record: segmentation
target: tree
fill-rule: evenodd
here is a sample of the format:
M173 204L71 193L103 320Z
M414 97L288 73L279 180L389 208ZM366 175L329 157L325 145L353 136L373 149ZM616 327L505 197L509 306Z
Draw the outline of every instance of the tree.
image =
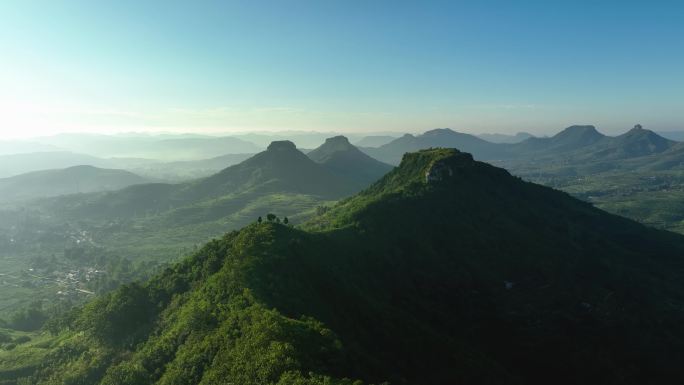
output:
M288 218L286 217L284 217L283 222L283 223L287 225L289 222Z
M277 218L276 215L275 215L271 213L268 214L267 215L267 220L270 222L272 222Z
M262 218L260 215L257 220L257 221L260 225L262 222Z
M32 331L40 329L48 319L48 316L42 308L42 303L39 301L34 301L25 308L16 312L10 316L9 323L10 327L16 330L27 331Z

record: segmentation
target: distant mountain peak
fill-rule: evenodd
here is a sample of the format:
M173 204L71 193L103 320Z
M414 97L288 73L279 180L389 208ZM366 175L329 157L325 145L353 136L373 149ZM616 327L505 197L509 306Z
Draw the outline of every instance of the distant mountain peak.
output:
M622 135L630 137L646 137L655 138L658 140L662 140L666 141L667 140L656 133L648 129L643 128L643 125L638 124Z
M361 152L354 146L353 146L345 136L341 135L327 138L322 145L308 153L309 158L320 163L327 161L333 154L340 152Z
M601 135L593 125L574 125L566 128L555 136L570 134L576 134L581 133L585 134L588 133Z
M332 144L342 143L346 144L350 144L348 138L343 135L339 135L337 136L331 137L326 139L325 142L325 143Z
M455 133L455 131L449 128L438 128L426 131L423 135L426 136L430 136L446 134L450 134Z
M327 138L324 144L309 152L307 156L315 162L321 164L327 169L336 175L343 177L358 184L359 188L367 186L389 171L391 167L367 155L351 144L347 138L343 136L334 136L336 137Z
M296 145L291 141L287 140L284 140L280 141L274 141L268 146L267 151L275 151L292 150L296 150Z
M326 147L338 151L349 150L355 147L349 142L348 138L342 135L331 137L326 139L323 145L318 148L322 148Z
M574 149L592 144L606 137L597 130L594 125L574 125L567 128L550 138L551 142L558 148L570 149Z

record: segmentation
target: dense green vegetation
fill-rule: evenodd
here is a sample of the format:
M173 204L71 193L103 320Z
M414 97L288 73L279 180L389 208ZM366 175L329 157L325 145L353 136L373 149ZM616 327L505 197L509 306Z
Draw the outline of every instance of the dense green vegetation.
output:
M678 383L684 380L681 364L684 350L684 284L680 278L684 263L684 238L676 234L655 230L597 209L566 194L520 180L504 170L472 160L471 156L454 150L429 150L407 155L400 166L364 192L326 209L300 229L267 218L210 242L182 262L169 267L144 284L132 283L50 320L45 328L52 334L0 354L0 379L8 383L55 384L318 384L353 383L345 378L400 384L504 384L591 383L614 384Z

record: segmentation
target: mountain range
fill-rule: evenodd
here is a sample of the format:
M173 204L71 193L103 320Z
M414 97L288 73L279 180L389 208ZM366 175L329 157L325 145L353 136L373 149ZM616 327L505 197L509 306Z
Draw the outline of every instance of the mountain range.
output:
M411 134L406 134L388 143L376 148L364 148L367 154L380 161L395 165L399 163L405 153L430 148L457 148L463 151L471 153L479 159L496 159L506 147L502 144L495 144L479 138L473 135L457 132L447 128L429 130L420 135L415 136Z
M470 153L477 159L491 161L513 169L522 163L526 166L532 165L536 162L546 161L576 164L601 161L613 161L643 157L663 153L675 147L679 143L663 138L654 132L638 126L621 135L613 137L601 134L594 126L571 126L551 137L531 137L517 143L491 143L473 135L456 132L450 129L437 129L428 131L421 135L415 136L409 134L377 148L362 148L370 155L379 160L396 165L405 152L431 148L457 148Z
M53 338L17 346L13 353L0 355L0 378L34 384L82 382L97 384L357 384L350 379L398 384L599 384L681 383L684 379L683 272L684 236L645 227L595 208L564 193L524 181L499 168L473 160L472 155L451 149L434 149L405 154L400 165L364 191L325 210L298 229L270 219L254 223L210 242L185 260L159 273L147 283L126 285L48 322ZM295 157L291 144L277 143L259 158Z

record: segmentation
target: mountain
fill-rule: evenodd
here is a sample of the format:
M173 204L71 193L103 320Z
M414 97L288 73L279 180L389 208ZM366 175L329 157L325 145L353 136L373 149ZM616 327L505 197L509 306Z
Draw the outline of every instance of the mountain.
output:
M614 137L602 135L592 126L573 126L550 138L532 138L510 147L508 153L514 155L500 163L515 173L524 176L539 174L562 176L585 176L600 173L654 168L650 164L660 164L661 169L664 164L678 164L676 150L678 143L664 138L653 132L638 125L624 134Z
M543 138L533 137L511 146L516 154L521 155L527 155L532 152L541 151L554 154L576 150L596 143L606 138L606 136L598 132L595 127L590 125L582 126L577 125L568 127L557 134L549 138Z
M618 159L633 158L662 153L675 145L677 142L666 139L652 131L642 128L640 124L635 127L624 134L611 138L605 143L601 143L595 151L597 157Z
M447 128L441 129L434 129L417 136L406 134L405 135L377 148L365 148L364 151L369 155L383 162L395 165L399 163L405 153L430 148L454 148L471 153L479 159L490 159L500 157L504 148L503 145L491 143L472 135L456 132Z
M512 177L507 171L476 161L468 154L450 149L433 149L405 155L400 165L365 191L330 208L299 229L274 222L255 223L211 242L184 261L165 270L145 284L130 284L50 321L47 327L54 335L0 354L0 378L26 383L159 384L353 384L347 378L398 384L549 384L606 383L611 384L682 383L684 351L683 300L684 236L652 229L602 211L563 193Z
M103 169L90 166L75 166L63 169L37 171L6 178L0 178L0 201L4 202L79 193L86 193L121 189L128 186L150 182L149 180L127 171L111 169Z
M355 142L354 144L359 147L378 147L388 143L397 138L396 137L387 135L375 135L371 136L366 136Z
M112 164L108 160L88 155L63 151L51 151L47 152L26 153L6 155L0 155L0 178L4 177L8 177L34 171L66 168L81 165L87 165L104 168L110 167Z
M290 141L274 141L268 146L267 150L256 155L237 165L229 167L214 175L191 185L182 192L191 196L213 196L244 191L270 193L290 192L312 194L327 198L334 198L353 193L354 189L345 185L344 181L314 162L296 148L295 144Z
M496 133L492 134L482 134L476 135L482 139L494 143L518 143L530 138L535 137L531 134L526 132L519 132L514 135L500 134Z
M332 173L348 180L355 185L361 190L369 185L391 170L392 166L388 165L370 157L351 144L345 136L338 136L326 139L325 143L313 150L307 153L307 156L316 162L322 165Z

